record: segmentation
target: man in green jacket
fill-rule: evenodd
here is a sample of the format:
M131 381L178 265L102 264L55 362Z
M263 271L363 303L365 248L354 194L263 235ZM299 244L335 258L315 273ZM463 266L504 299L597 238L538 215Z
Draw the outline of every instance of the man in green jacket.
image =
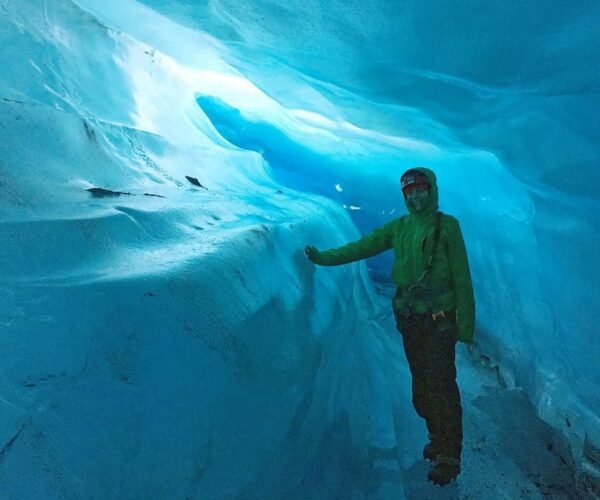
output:
M394 249L395 257L391 276L398 288L392 302L397 327L402 335L403 343L412 376L413 403L417 413L426 420L430 441L423 450L424 457L433 462L427 478L442 486L453 480L460 472L460 460L462 445L462 411L458 387L456 382L455 347L457 341L472 343L475 315L474 298L466 250L458 221L454 217L438 212L438 189L435 175L431 170L419 167L406 171L401 178L401 185L409 214L393 220L357 241L335 249L320 251L311 245L305 248L306 255L313 263L324 266L340 265L371 257L389 249Z

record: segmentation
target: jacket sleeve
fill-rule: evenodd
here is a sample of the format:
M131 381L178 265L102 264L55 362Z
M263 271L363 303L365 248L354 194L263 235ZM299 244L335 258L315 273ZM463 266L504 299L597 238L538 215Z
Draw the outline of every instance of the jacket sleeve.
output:
M456 304L458 341L469 343L473 340L475 320L475 313L474 294L466 250L461 230L458 221L452 217L450 220L448 235L448 254L449 262L456 299Z
M360 239L335 249L330 249L319 253L315 263L324 266L335 266L349 263L370 257L392 248L392 235L391 222L377 229Z

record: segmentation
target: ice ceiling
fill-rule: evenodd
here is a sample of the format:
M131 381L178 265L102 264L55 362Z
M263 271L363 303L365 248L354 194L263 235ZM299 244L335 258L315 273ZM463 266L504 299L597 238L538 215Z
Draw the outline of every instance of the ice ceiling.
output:
M359 236L404 211L397 178L408 166L425 165L437 171L441 209L460 219L469 252L476 293L480 349L496 361L507 385L522 387L542 417L567 436L580 468L600 443L600 345L596 328L600 305L600 196L600 10L596 1L399 1L121 0L0 0L0 283L2 446L6 450L20 434L34 444L55 435L100 451L72 473L101 495L117 496L142 483L143 474L174 478L183 470L194 470L202 490L222 494L224 472L210 464L227 462L226 450L237 447L245 467L230 485L233 496L256 474L270 446L326 422L360 431L369 428L353 390L372 402L371 421L398 403L376 392L397 375L374 375L373 359L385 364L387 350L350 331L379 314L371 283L386 283L391 256L382 255L359 268L311 271L299 251L306 242L329 248ZM371 431L371 446L390 447L400 441L384 418ZM77 462L75 448L66 446L46 460L69 464ZM357 350L365 353L363 376L352 369ZM109 485L92 473L99 464L115 481ZM243 412L256 405L279 405L277 411ZM90 188L113 190L112 196L91 197ZM197 431L173 438L167 426ZM227 428L246 435L242 443L227 435ZM159 454L181 458L162 467ZM96 434L85 429L85 420L95 421ZM58 480L45 477L44 493ZM242 412L246 421L222 414ZM334 390L323 380L338 380Z

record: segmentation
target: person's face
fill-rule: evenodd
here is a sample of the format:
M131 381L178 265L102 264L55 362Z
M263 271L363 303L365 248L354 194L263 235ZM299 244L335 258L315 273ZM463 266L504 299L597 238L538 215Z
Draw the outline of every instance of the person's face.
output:
M425 186L417 186L409 191L406 196L408 201L409 201L417 212L421 211L425 208L429 198L429 189Z

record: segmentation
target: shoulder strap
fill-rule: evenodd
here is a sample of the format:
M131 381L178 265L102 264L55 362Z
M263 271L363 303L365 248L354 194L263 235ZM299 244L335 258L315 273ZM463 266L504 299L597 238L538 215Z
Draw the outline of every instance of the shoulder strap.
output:
M441 226L442 212L438 211L436 214L435 228L434 230L433 241L432 252L429 259L427 269L431 271L436 253L440 237L441 231Z
M431 270L432 270L441 232L441 222L443 214L439 210L436 214L435 227L433 237L433 242L432 251L430 256L426 267L423 273L418 281L422 284L426 284L428 280Z

